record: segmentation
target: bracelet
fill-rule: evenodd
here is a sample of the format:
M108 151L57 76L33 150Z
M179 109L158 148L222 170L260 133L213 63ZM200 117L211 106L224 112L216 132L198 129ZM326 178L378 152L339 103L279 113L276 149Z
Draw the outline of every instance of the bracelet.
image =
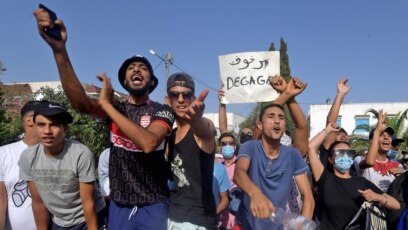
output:
M381 195L385 197L385 201L383 202L381 202L381 206L386 206L388 202L388 199L386 195L384 194Z

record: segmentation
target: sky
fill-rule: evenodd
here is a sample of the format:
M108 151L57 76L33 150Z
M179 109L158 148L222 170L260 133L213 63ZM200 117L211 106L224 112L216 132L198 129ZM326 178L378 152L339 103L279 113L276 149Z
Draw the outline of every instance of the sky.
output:
M324 104L327 98L333 101L336 94L336 83L342 76L348 79L352 88L343 103L390 102L407 102L408 64L408 0L350 0L338 1L316 0L280 0L258 1L236 0L232 1L210 0L204 1L170 0L154 1L119 0L115 1L99 0L42 1L2 0L0 4L0 20L2 24L0 35L0 60L7 69L0 77L3 83L42 81L58 81L59 77L51 50L38 34L33 11L42 3L57 13L58 18L62 19L67 27L68 35L67 47L72 63L80 81L101 86L95 75L105 72L111 78L115 90L126 93L117 80L117 71L124 60L136 54L144 55L151 61L155 74L159 79L159 85L151 95L152 100L164 102L166 74L165 65L159 57L152 55L149 51L154 50L158 56L164 57L169 51L173 55L175 65L170 67L170 73L184 71L196 78L196 93L208 87L211 91L206 100L206 112L218 113L218 100L215 91L221 86L218 56L232 53L266 51L273 41L278 50L281 37L287 42L291 74L298 77L308 84L307 89L296 98L306 114L312 104ZM252 111L253 103L227 105L227 111L246 116Z

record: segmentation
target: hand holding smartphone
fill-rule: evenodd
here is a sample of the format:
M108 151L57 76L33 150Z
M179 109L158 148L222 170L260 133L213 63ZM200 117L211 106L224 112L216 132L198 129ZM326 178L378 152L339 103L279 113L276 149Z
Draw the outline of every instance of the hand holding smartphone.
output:
M55 24L54 24L57 19L57 17L56 13L46 7L42 4L39 4L39 8L43 9L47 11L53 24L52 27L45 28L44 31L50 36L57 40L62 40L61 32L61 28L59 26L55 26Z

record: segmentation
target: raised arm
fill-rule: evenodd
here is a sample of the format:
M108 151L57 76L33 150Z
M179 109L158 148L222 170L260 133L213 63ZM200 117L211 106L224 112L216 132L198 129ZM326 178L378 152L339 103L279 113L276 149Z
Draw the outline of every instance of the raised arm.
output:
M320 178L324 170L324 167L319 158L318 150L320 145L321 145L324 140L329 133L337 132L339 129L335 123L331 122L329 123L328 123L325 129L315 135L309 143L308 152L310 166L314 177L315 181L319 181Z
M250 164L250 160L245 157L240 157L236 163L233 179L237 186L241 188L250 198L250 207L252 215L257 218L268 218L275 210L274 205L251 180L248 175L248 171Z
M223 89L223 87L222 87L218 90L218 94L217 94L219 101L219 126L220 134L227 132L228 132L227 123L226 105L222 103L222 97L224 97L225 93Z
M171 127L167 127L160 122L152 122L146 129L132 121L115 109L113 105L113 90L111 85L110 80L105 74L100 74L102 75L98 75L98 79L102 81L103 83L99 99L99 102L102 108L110 118L129 139L141 149L146 153L150 153L154 151L161 143L169 132Z
M360 168L367 168L373 166L377 157L378 151L380 146L379 145L379 140L380 136L383 131L387 126L386 117L386 113L381 109L378 114L378 120L377 125L374 131L372 140L369 146L369 148L365 159L360 162Z
M341 78L337 83L337 94L327 116L326 123L327 124L331 122L336 123L340 108L347 93L351 90L351 85L350 87L345 84L348 82L348 79ZM335 133L331 133L333 134L328 135L326 139L323 143L323 145L327 150L334 141L335 135Z
M67 31L62 20L58 20L53 23L46 11L42 9L39 9L33 12L36 19L39 32L42 37L52 49L59 73L62 87L66 95L72 106L76 111L90 115L98 119L102 119L106 117L106 115L99 105L98 100L91 99L87 96L74 70L70 61L66 47L67 35ZM57 26L61 28L62 40L57 40L48 35L43 30L51 26Z
M295 130L293 136L294 141L293 144L300 152L304 156L306 155L308 146L308 131L307 122L302 110L297 102L296 103L295 97L301 93L306 89L307 85L297 78L292 78L287 84L283 77L279 76L274 77L270 78L270 84L276 91L280 93L279 97L273 102L277 103L282 105L286 103L288 107L290 114L295 125Z

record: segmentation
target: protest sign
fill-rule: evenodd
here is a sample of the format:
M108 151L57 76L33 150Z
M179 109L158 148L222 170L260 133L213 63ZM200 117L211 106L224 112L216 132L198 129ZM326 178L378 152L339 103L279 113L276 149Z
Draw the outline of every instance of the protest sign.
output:
M272 101L278 97L278 93L270 86L268 79L269 76L280 75L280 55L279 51L269 51L267 52L252 52L238 53L219 56L220 74L222 83L224 87L225 95L222 99L222 103L228 104L229 103L235 103L258 102Z

